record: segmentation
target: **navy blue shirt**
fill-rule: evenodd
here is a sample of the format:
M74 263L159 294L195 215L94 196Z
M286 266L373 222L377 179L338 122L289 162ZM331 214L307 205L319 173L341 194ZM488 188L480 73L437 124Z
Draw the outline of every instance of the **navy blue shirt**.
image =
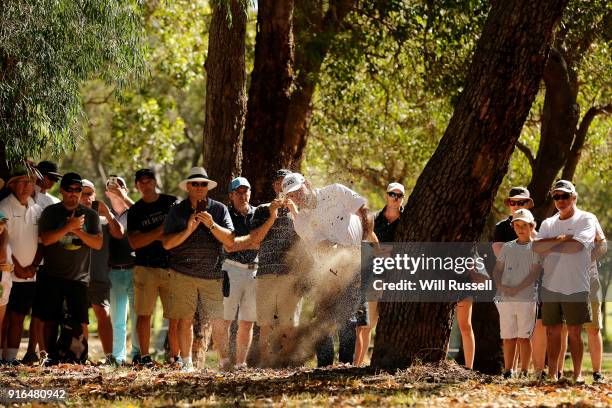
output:
M248 212L244 215L238 211L232 206L229 207L229 211L235 231L236 237L245 236L249 234L251 230L251 222L256 209L250 205L248 205ZM258 260L258 250L247 249L249 250L226 253L225 258L244 264L256 263Z
M169 250L170 256L169 265L171 269L183 274L205 279L218 279L222 277L220 267L223 254L222 245L213 235L211 231L203 225L199 225L182 244ZM193 212L191 202L188 198L170 209L164 224L164 234L170 234L180 232L186 229L189 218ZM235 231L228 209L223 203L207 198L207 211L217 225Z

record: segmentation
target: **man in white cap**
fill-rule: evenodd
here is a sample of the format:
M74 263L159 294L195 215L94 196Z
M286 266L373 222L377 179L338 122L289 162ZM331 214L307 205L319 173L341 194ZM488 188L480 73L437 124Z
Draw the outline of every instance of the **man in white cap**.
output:
M591 321L591 312L589 299L591 254L596 236L596 216L576 208L577 193L573 184L566 180L558 180L550 190L558 213L543 221L533 246L533 251L545 256L543 264L542 319L548 335L548 356L549 375L554 378L560 378L557 369L560 357L562 327L564 320L567 325L570 346L574 369L573 377L576 382L583 383L582 370L583 346L581 336L582 325Z
M33 191L36 178L26 167L21 166L14 169L7 184L11 194L0 202L0 210L8 217L8 230L12 255L8 262L14 265L14 270L12 276L13 286L7 309L7 317L5 347L3 355L3 359L11 364L18 364L16 359L23 329L24 318L31 313L36 291L36 273L42 258L42 253L39 247L38 238L38 221L42 212L42 208L34 202L31 196ZM30 326L31 334L25 361L30 362L37 361L36 350L37 340L33 322Z
M343 248L350 251L359 251L362 240L378 242L373 230L373 223L369 217L365 198L341 184L333 184L320 189L312 189L308 181L299 173L292 173L284 178L282 185L283 192L289 200L288 205L294 216L295 231L305 241L315 260L323 261L339 249ZM358 283L359 275L357 271L349 271L351 275L348 282L341 282L336 274L330 272L330 284L340 284L340 295L335 299L320 299L325 303L330 304L332 317L339 331L340 349L340 362L353 364L354 356L356 339L355 314L361 302ZM318 366L325 366L333 364L334 354L331 334L325 333L322 339L316 343Z
M137 316L137 329L141 355L134 358L133 362L138 365L153 366L154 362L149 354L151 322L151 318L158 295L161 301L164 312L164 317L168 318L167 313L169 306L169 278L168 263L169 255L162 245L163 223L171 207L179 201L175 196L158 193L155 173L150 168L142 168L135 173L135 184L142 198L129 208L127 233L129 243L135 251L136 257L133 273L134 291L134 306ZM170 324L168 330L168 341L170 349L171 359L177 357L179 348L176 325Z
M208 191L216 187L217 183L209 178L204 168L195 167L190 170L188 177L179 184L180 188L188 193L188 197L170 210L164 226L162 243L170 255L170 306L167 314L171 321L177 322L180 351L183 371L193 371L192 353L193 333L193 319L199 297L203 304L204 312L211 321L213 342L217 350L222 368L228 364L226 352L227 342L227 332L223 316L223 302L221 264L223 245L231 246L234 242L234 227L227 206L208 197Z
M385 197L386 205L378 212L374 216L374 232L379 242L395 242L395 233L400 221L405 195L405 188L401 183L393 182L387 186ZM367 311L361 311L360 316L367 316L367 319L358 319L357 328L360 348L355 350L355 365L360 366L363 364L368 351L372 329L376 326L378 318L377 301L367 301Z
M113 343L113 335L110 311L110 292L111 284L109 276L110 272L109 259L109 243L111 238L122 239L124 232L123 227L111 212L105 203L97 200L95 185L89 179L83 179L82 183L83 189L80 200L82 205L98 213L103 236L102 248L98 250L92 250L90 269L90 280L88 288L88 298L97 320L98 333L106 359L105 364L114 363L112 355Z

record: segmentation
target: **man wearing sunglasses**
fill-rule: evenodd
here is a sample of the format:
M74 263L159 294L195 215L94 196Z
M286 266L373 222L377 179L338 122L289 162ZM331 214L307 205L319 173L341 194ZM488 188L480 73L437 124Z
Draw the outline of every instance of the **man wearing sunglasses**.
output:
M545 256L543 264L542 319L548 335L548 355L549 377L559 378L557 370L560 354L563 322L567 324L568 334L574 370L573 375L575 382L580 383L584 381L581 374L583 351L581 335L582 324L592 321L589 298L591 254L596 236L596 216L576 208L577 195L574 185L567 180L557 180L550 191L558 213L543 222L533 246L533 251Z
M64 316L63 306L65 301L72 324L81 324L82 334L87 339L88 311L87 287L90 280L90 271L91 249L99 250L103 243L98 214L94 211L79 204L83 188L81 176L75 173L67 173L62 179L60 186L62 202L48 206L42 213L39 223L39 234L43 247L44 261L37 276L36 297L33 314L44 322L43 335L41 349L49 352L52 359L57 358L54 345L57 334L58 323L62 321Z
M163 228L163 247L169 251L170 283L170 305L167 314L173 323L177 325L179 344L182 361L182 370L189 372L194 370L192 359L193 329L193 320L199 298L212 327L212 339L218 354L220 364L224 369L227 364L227 332L223 316L223 300L221 264L223 245L230 246L234 243L234 228L228 208L223 204L208 197L208 191L216 187L217 183L209 178L204 168L196 166L190 170L188 177L179 184L180 188L188 193L188 197L170 210Z
M42 177L36 180L36 184L34 188L33 197L34 201L43 209L52 204L60 203L60 200L47 192L63 177L58 171L58 167L55 163L48 161L41 161L36 167L36 168Z
M152 169L144 168L137 171L135 175L135 184L142 197L128 209L127 235L130 246L135 250L136 258L133 273L134 295L134 307L137 317L137 329L140 348L142 355L134 357L133 364L147 366L154 366L155 364L149 354L151 323L151 316L154 310L157 297L161 299L164 317L168 319L169 295L169 255L162 245L163 223L171 207L179 201L175 196L158 193L155 174ZM178 341L175 325L169 325L168 334L169 347L172 359L178 355Z

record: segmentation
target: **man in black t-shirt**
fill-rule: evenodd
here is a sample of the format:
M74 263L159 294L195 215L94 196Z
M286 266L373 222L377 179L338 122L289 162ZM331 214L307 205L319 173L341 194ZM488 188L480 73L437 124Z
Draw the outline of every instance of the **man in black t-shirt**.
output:
M71 321L81 323L84 336L87 337L88 309L87 287L90 280L91 249L99 250L102 246L103 241L98 214L94 211L81 205L79 202L82 191L82 177L75 173L66 173L62 179L60 187L62 202L48 206L43 212L39 221L39 234L43 247L44 262L38 273L36 293L39 300L35 303L33 315L44 321L44 328L41 349L47 351L53 351L59 322L64 318L63 305L65 301Z
M133 274L134 286L135 308L137 316L137 331L142 355L137 363L150 366L153 362L149 354L151 317L158 295L161 300L164 313L164 317L168 318L169 294L169 287L170 277L168 267L168 253L162 245L163 223L171 207L177 203L177 198L171 195L159 194L156 189L157 185L154 172L150 169L141 169L136 172L135 179L136 186L141 194L142 198L129 208L127 233L129 242L136 254L136 259ZM176 358L179 349L176 326L171 324L168 330L168 339L171 356Z

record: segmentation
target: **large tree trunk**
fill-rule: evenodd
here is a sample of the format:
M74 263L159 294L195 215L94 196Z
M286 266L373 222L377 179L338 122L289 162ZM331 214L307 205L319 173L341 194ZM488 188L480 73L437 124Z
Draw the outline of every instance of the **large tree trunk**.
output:
M497 190L507 170L509 160L526 117L536 95L550 47L553 28L560 18L567 0L553 0L534 2L527 0L494 1L472 60L466 83L448 127L438 147L419 178L403 213L396 237L396 241L431 242L476 241L481 234ZM454 305L450 303L383 303L372 362L377 368L392 369L405 367L417 360L428 362L444 360L448 345Z
M205 67L207 75L206 94L206 106L203 151L204 165L210 177L219 183L219 187L210 192L211 197L220 200L225 200L227 196L227 187L231 178L241 174L242 144L242 134L245 121L246 106L245 85L246 80L245 59L246 12L242 8L239 0L230 0L231 20L227 14L228 10L225 6L215 3L210 27L208 53Z
M252 202L257 203L270 194L271 186L267 181L276 169L285 166L280 157L286 142L284 131L284 125L287 114L294 75L293 13L294 5L293 0L270 0L258 3L257 26L254 67L251 75L244 142L244 151L243 174L250 181L252 188Z
M543 75L546 88L541 125L541 137L533 169L533 176L528 187L535 204L534 215L537 220L541 221L549 216L555 207L549 194L549 190L567 160L573 141L579 116L579 108L576 101L578 87L576 74L567 64L562 54L553 48Z
M251 75L251 85L249 92L248 110L243 149L243 173L250 181L253 188L252 202L257 203L267 201L272 198L271 182L275 169L284 168L299 170L307 140L312 108L311 101L318 79L321 67L336 33L343 28L342 22L355 4L356 0L331 0L325 9L324 2L314 2L310 0L263 1L259 6L254 70Z

